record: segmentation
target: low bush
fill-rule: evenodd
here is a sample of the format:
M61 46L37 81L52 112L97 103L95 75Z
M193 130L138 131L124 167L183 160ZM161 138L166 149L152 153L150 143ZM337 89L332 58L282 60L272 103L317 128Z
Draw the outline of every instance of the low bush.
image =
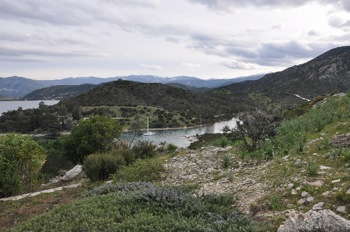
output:
M176 151L178 147L176 145L172 144L168 144L167 148L168 152L174 154Z
M64 156L62 147L60 139L41 139L37 141L39 145L40 145L44 148L47 153L47 157L46 161L41 169L40 173L40 177L46 180L48 180L58 175L59 170L69 170L74 167L74 163L69 160L68 160L66 156Z
M127 182L148 181L156 181L160 179L161 177L161 173L164 169L163 165L164 161L164 159L158 158L149 158L141 160L137 160L132 164L128 166L124 166L120 168L114 176L113 179L118 182Z
M133 146L132 151L134 152L136 160L137 159L142 159L150 157L154 157L156 154L156 145L149 141L139 141Z
M112 153L111 152L109 153L98 153L90 155L87 157L83 165L83 168L85 173L89 179L93 181L104 180L108 179L110 175L115 173L122 165L125 165L125 161L123 157L121 155Z
M312 161L311 161L307 163L307 171L309 175L309 176L313 177L318 175L318 166L316 162Z
M228 195L222 196L209 196L195 197L181 188L171 187L162 187L147 183L118 184L105 185L104 189L109 189L109 194L105 195L94 194L44 214L30 221L20 225L11 231L106 231L201 231L267 231L264 227L259 224L253 222L235 209L232 205L232 196Z

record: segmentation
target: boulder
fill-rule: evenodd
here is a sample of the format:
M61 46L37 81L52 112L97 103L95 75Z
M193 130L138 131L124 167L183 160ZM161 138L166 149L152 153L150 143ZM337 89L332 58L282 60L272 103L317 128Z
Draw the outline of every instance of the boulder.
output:
M81 173L82 173L82 165L76 165L76 166L71 169L72 170L67 171L65 175L64 176L60 178L63 181L68 181L72 180L76 177Z
M350 133L346 133L348 134L343 134L334 136L331 142L331 144L335 147L342 148L346 147L350 147Z
M289 213L289 218L285 222L285 224L279 227L278 232L311 232L315 231L322 232L345 232L350 231L350 221L343 218L336 214L331 210L325 209L326 210L315 211L311 210L304 214L292 210L290 214Z

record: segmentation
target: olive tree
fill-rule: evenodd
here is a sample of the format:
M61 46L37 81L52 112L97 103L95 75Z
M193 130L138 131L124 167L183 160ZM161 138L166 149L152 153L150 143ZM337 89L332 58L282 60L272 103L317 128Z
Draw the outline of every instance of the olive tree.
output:
M241 113L239 117L240 121L237 121L236 127L232 131L232 136L241 139L244 143L245 147L250 151L253 151L260 148L260 143L263 138L273 136L279 119L276 116L270 115L265 112L261 110L256 110L252 112L247 112Z
M0 197L10 196L21 192L25 188L31 188L33 181L37 178L38 174L46 159L46 153L44 149L29 136L25 135L11 133L0 137Z
M86 156L98 152L104 152L110 150L113 146L113 141L115 138L120 136L122 130L121 127L117 121L111 118L97 115L84 120L85 119L80 120L79 124L72 129L71 134L62 139L66 157L74 163L80 163L82 164Z

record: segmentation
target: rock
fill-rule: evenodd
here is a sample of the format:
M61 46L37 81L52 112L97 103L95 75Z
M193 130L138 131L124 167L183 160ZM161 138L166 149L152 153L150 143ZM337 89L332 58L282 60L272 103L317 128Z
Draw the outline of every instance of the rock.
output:
M341 181L340 179L336 179L338 180L333 180L332 183L337 183Z
M350 221L347 220L341 217L330 210L325 210L315 211L311 210L304 214L293 211L289 214L289 218L285 222L285 224L280 226L277 232L311 232L315 231L322 232L343 232L350 231Z
M350 188L349 188L346 193L346 194L350 194Z
M297 190L293 189L291 191L291 195L297 195L298 194Z
M292 183L288 184L287 188L290 189L291 189L295 186L293 185L295 184Z
M304 190L301 194L302 197L307 197L311 195L307 192L305 191Z
M59 170L58 172L58 176L64 176L67 172L67 170Z
M292 204L287 204L287 208L289 208L289 209L294 207L294 205Z
M312 210L317 211L322 210L324 205L324 202L320 202L316 204L312 207Z
M297 159L294 165L297 166L301 166L302 164L302 163L301 159Z
M324 182L321 180L317 180L315 181L307 183L312 186L319 187L324 185Z
M335 135L332 140L331 143L334 147L342 148L346 147L350 147L350 133L346 133L348 134Z
M299 205L303 205L307 202L306 201L305 199L302 199L298 200L297 204Z
M72 170L67 171L65 175L63 177L59 178L64 181L68 181L72 180L81 173L82 173L82 165L76 165L76 166L71 169Z
M346 206L341 206L337 207L336 211L342 213L346 213Z
M310 202L314 201L314 197L310 196L306 198L306 201L310 203Z
M320 170L326 170L333 169L331 167L320 165Z
M329 196L330 195L330 191L325 191L327 192L322 193L322 196Z

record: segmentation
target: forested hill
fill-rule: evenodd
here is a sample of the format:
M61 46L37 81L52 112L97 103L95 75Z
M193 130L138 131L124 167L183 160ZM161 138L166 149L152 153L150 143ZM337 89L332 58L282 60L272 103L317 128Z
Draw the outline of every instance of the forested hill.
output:
M215 115L226 114L231 114L240 111L245 103L239 104L234 104L227 96L202 92L194 92L180 88L165 85L157 83L143 83L119 80L96 87L87 93L84 93L68 101L73 101L82 106L149 106L162 108L171 112L177 112L188 117L199 117L206 121L205 119L213 118Z
M96 85L90 84L83 84L81 85L61 85L53 86L36 90L26 95L21 99L26 100L44 100L49 99L49 100L53 99L58 100L71 98L87 92L96 87Z

